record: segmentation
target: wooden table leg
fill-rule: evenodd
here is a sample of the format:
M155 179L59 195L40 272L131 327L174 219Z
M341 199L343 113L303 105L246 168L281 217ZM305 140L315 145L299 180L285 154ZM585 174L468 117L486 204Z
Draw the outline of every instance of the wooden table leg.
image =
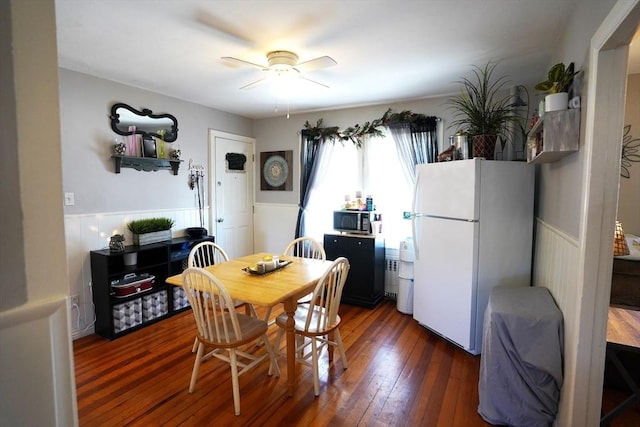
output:
M291 398L295 392L296 372L295 337L295 331L294 327L295 325L294 316L297 306L295 299L287 299L284 304L284 309L287 315L286 334L286 342L287 378L288 394Z

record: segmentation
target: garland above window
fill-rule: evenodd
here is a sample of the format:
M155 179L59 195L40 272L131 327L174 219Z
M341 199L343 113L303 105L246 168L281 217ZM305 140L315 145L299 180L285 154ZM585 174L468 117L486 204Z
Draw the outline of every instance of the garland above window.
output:
M361 147L364 136L379 137L385 136L380 127L409 126L417 131L435 130L437 123L440 119L436 117L412 112L407 110L395 114L390 107L383 116L370 122L366 122L362 125L358 124L347 128L341 132L337 126L331 127L327 127L323 126L323 118L319 119L314 127L307 120L304 124L303 135L310 140L319 142L332 141L352 141L356 146Z

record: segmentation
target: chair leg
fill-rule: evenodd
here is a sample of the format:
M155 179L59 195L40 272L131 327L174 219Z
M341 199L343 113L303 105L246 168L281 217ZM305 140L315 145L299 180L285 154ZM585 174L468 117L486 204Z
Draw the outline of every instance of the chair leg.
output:
M197 353L195 359L191 377L189 389L189 393L192 393L195 387L195 384L197 379L197 375L204 351L204 345L198 342L198 346Z
M296 343L297 355L296 357L301 358L303 358L304 354L304 349L303 345L305 344L305 337L301 335L296 334L296 340L295 338Z
M342 342L340 333L338 329L334 330L335 336L335 341L338 348L343 365L343 368L346 369L348 368L348 364L345 351L344 352L344 347Z
M257 311L256 313L255 309L252 304L248 303L245 303L245 314L250 317L258 318Z
M194 340L194 342L192 348L192 353L196 353L196 352L198 348L198 341L197 336Z
M268 339L265 332L262 338L265 344L265 346L270 358L270 365L268 373L269 377L274 374L279 378L281 373L280 371L277 359L277 353Z
M276 354L276 355L280 355L280 348L282 336L284 332L284 329L279 327L276 336L275 343L273 344L274 346L274 350Z
M229 351L232 379L233 396L234 400L235 416L240 415L240 404L239 385L237 363L237 359L236 352L235 348L231 348Z
M274 324L275 324L275 320L269 322L269 318L271 314L271 307L266 307L266 312L264 317L264 321L267 323L268 327L269 327ZM268 339L264 338L259 338L256 342L255 347L260 347ZM255 316L254 317L258 318L257 314L254 309Z
M319 375L318 358L319 358L317 346L317 341L314 336L311 338L312 350L312 360L313 370L314 392L315 396L319 396Z

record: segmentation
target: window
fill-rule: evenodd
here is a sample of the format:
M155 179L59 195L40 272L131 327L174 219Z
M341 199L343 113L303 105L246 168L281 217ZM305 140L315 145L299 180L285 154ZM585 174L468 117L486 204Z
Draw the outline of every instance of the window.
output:
M413 190L405 177L398 159L394 141L390 134L384 137L370 138L364 141L363 147L358 150L352 142L326 142L332 146L321 168L324 172L311 192L306 212L306 234L322 242L324 233L333 231L333 211L341 209L345 202L345 196L355 197L356 191L362 191L363 199L368 195L372 195L376 211L382 215L382 226L386 247L398 247L399 242L411 235L411 222L403 219L402 212L412 210Z

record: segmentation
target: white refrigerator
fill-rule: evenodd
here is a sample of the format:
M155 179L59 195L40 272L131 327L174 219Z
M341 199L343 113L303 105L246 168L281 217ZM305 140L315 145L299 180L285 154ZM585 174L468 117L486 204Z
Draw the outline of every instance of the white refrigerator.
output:
M534 197L534 166L523 162L471 159L418 165L412 218L415 249L413 317L421 324L473 354L481 353L483 317L491 290L495 285L530 286L532 250Z

